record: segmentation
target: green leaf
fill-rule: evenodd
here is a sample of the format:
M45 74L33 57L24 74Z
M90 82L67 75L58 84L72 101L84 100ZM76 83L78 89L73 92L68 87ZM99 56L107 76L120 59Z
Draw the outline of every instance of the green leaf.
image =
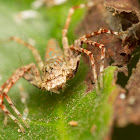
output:
M82 58L81 60L80 66L76 75L72 80L68 81L66 90L59 95L46 91L42 91L33 86L23 79L20 79L12 88L8 94L11 98L18 110L21 112L24 110L24 106L20 100L19 89L18 87L21 82L25 90L28 93L29 97L27 101L27 105L29 110L29 114L28 117L30 121L27 121L30 126L29 130L26 127L26 132L24 135L18 132L18 126L8 116L8 123L5 127L3 123L4 115L5 114L1 113L0 118L0 139L43 139L63 139L61 140L78 139L82 140L92 139L99 140L103 138L108 129L109 124L112 114L112 103L109 102L109 98L116 89L116 85L112 84L114 80L114 72L117 67L109 67L105 70L104 75L104 86L103 90L101 90L99 96L94 90L90 93L86 94L86 85L84 82L89 66L83 63ZM38 16L34 19L24 20L19 24L15 19L15 15L22 10L26 10L30 9L32 0L20 0L22 1L14 0L12 1L8 0L4 1L0 0L0 39L7 39L11 36L17 36L21 38L26 41L32 39L36 42L35 46L43 58L47 42L51 38L56 38L59 42L61 46L61 33L65 23L69 8L82 2L80 1L69 1L64 4L60 6L56 6L49 8L44 7L37 10ZM35 64L35 61L30 51L25 47L21 45L14 42L7 42L0 42L0 85L2 85L6 79L10 77L18 67L34 62ZM74 29L78 24L84 15L85 9L80 9L75 12L72 20L68 36L71 44L76 38L74 33ZM78 126L74 127L70 126L69 122L73 120L78 122ZM13 115L16 115L12 110L7 102L6 105L9 110L10 110ZM93 132L92 127L96 126L95 132Z

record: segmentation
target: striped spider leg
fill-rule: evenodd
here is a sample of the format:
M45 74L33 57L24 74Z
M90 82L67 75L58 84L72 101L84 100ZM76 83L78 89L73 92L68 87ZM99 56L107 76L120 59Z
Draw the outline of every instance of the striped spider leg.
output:
M96 3L90 2L86 4L81 4L77 6L72 7L69 11L69 13L66 21L65 26L62 32L62 40L65 56L66 57L65 59L67 62L68 64L70 61L70 59L74 61L71 62L77 61L75 62L79 62L80 58L80 53L77 57L76 59L75 55L73 60L73 57L70 55L74 54L74 52L72 53L69 49L69 48L74 51L75 50L77 52L84 53L89 56L91 63L92 71L92 75L93 73L94 78L93 82L95 82L95 85L97 93L99 92L99 89L97 81L97 74L96 70L95 61L92 52L87 50L83 48L82 47L83 43L88 44L92 46L99 47L97 48L101 49L101 58L100 75L101 75L100 80L100 87L103 88L103 74L104 68L105 54L105 50L106 50L104 45L90 40L88 38L92 37L96 35L104 34L105 33L118 36L123 34L123 32L120 33L113 31L105 29L99 29L98 31L90 33L91 34L84 35L80 37L78 38L80 39L75 40L74 44L69 46L68 41L67 34L71 19L72 16L75 10L79 8L89 7L93 7Z
M59 47L55 39L51 39L48 43L47 48L45 53L45 57L44 62L42 60L39 53L33 46L28 43L17 37L12 37L8 40L11 40L23 45L29 49L32 53L36 61L37 65L32 63L28 65L24 66L22 66L16 70L14 74L0 87L0 106L5 113L11 117L19 126L22 132L24 133L25 131L23 127L20 123L17 118L12 115L5 106L4 103L4 98L6 99L9 104L18 116L19 117L20 117L27 128L29 127L28 125L23 118L12 102L10 98L7 94L13 85L22 77L30 83L34 85L40 89L45 90L56 93L60 93L59 90L60 89L64 90L66 85L66 81L71 79L76 74L78 67L81 55L81 53L84 53L88 55L91 61L92 68L92 72L94 76L94 82L95 80L97 90L98 90L97 77L96 69L94 63L94 59L93 54L89 51L85 49L82 48L83 43L89 44L93 46L99 47L101 50L101 65L100 72L102 73L104 69L105 48L104 45L89 40L88 38L92 36L105 33L118 35L118 33L117 32L113 32L109 30L101 29L97 32L93 32L90 34L82 36L79 39L75 40L74 44L69 46L68 42L67 33L71 18L75 10L75 9L87 7L91 7L95 4L91 2L87 4L82 4L78 6L72 7L69 12L65 25L65 26L62 32L62 41L64 52ZM101 84L104 82L100 82Z
M18 120L18 119L13 116L8 110L5 106L4 103L4 97L5 97L10 106L11 106L16 113L22 120L27 128L29 128L28 124L25 121L20 113L16 108L12 102L10 98L7 94L10 89L20 78L24 76L25 73L29 73L27 72L31 70L31 69L35 69L35 65L33 64L28 64L30 65L23 66L17 69L13 75L0 87L0 106L5 113L11 117L11 119L13 119L19 126L22 132L24 133L24 131L25 131L23 127Z

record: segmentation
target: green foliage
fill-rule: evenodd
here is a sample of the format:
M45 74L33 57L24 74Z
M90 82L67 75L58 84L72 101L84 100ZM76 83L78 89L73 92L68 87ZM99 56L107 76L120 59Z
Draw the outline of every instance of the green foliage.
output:
M29 113L28 117L31 121L27 121L31 128L27 129L24 135L18 132L17 133L18 126L12 120L8 118L8 122L7 127L3 125L4 114L1 112L0 119L0 139L12 139L10 140L19 139L59 139L64 140L73 139L88 140L92 139L99 140L103 138L108 128L109 122L111 118L112 112L112 105L108 101L110 94L117 88L112 83L116 67L109 67L105 70L104 75L104 89L100 91L99 96L94 90L90 93L86 94L86 86L84 80L88 70L88 66L81 61L79 69L76 75L72 80L68 81L66 90L59 95L51 93L47 91L42 91L33 86L23 79L19 80L17 84L10 90L9 95L15 104L15 105L20 112L24 111L24 107L20 100L18 85L21 82L29 96L27 103L29 109ZM68 11L71 6L79 4L82 1L71 0L60 6L56 6L52 8L48 8L44 7L38 10L38 17L34 19L30 20L22 21L21 23L17 23L14 18L17 13L23 10L30 9L31 0L13 0L12 2L9 0L4 1L0 0L0 39L6 39L10 36L17 36L21 38L26 41L30 38L31 39L35 40L36 44L35 46L43 58L47 42L51 38L57 38L61 46L61 32L64 26L65 21ZM35 61L31 53L28 49L23 46L13 42L0 42L0 76L3 79L0 81L0 85L8 78L11 76L18 67L31 63ZM74 34L74 29L80 20L84 15L84 10L77 10L73 16L68 36L71 44L76 38ZM73 120L78 122L78 127L71 127L68 123ZM91 129L94 124L96 127L95 132L91 132ZM13 115L14 113L8 104L6 104Z

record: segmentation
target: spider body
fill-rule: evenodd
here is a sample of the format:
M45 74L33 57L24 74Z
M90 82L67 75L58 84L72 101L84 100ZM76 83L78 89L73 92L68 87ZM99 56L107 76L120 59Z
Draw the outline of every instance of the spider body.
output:
M66 21L65 26L62 32L62 38L63 52L57 43L55 39L51 39L48 43L45 55L44 61L43 62L38 51L33 46L28 43L17 37L12 37L8 40L11 40L23 45L29 49L32 53L37 63L37 66L33 63L23 66L17 69L13 75L0 87L0 106L5 113L11 117L19 126L22 132L24 133L25 131L23 127L20 123L17 118L12 115L5 106L4 103L4 98L5 98L16 113L22 120L28 129L28 127L29 127L18 110L16 108L7 94L12 86L22 77L30 83L41 89L47 90L55 93L59 93L59 89L60 89L64 90L66 85L67 80L69 80L76 74L78 67L80 59L82 53L86 54L89 57L91 64L92 73L94 77L93 81L95 84L96 91L98 92L99 89L97 79L96 67L94 64L94 59L93 54L89 51L83 48L82 47L83 43L88 44L92 46L98 47L101 51L101 57L100 76L101 74L100 82L100 86L102 89L103 85L103 75L104 65L105 53L105 49L104 45L90 40L89 38L96 35L107 33L107 34L120 35L118 32L114 32L109 30L101 29L95 32L89 33L91 34L84 35L75 40L73 44L69 46L67 35L68 28L71 20L71 18L75 10L75 9L87 7L91 7L95 4L92 2L90 2L86 4L81 4L81 5L70 8L68 16Z
M67 80L66 78L68 74L68 71L66 69L66 65L63 59L59 58L62 56L58 57L57 57L53 59L51 59L47 61L46 60L46 65L44 65L42 72L43 73L42 76L42 83L43 83L41 88L43 89L44 88L47 90L57 93L59 93L59 91L57 91L61 88L64 88L65 86L66 80Z
M68 49L67 51L69 60L67 62L65 59L65 55L59 46L56 40L54 39L50 39L47 46L44 62L41 71L40 76L36 76L38 77L38 81L34 78L34 74L32 73L33 69L29 72L24 74L24 78L29 81L30 81L30 83L41 89L51 91L49 92L59 93L57 94L61 93L59 91L61 88L63 92L64 91L66 83L69 80L76 74L78 67L81 54L73 51L74 50ZM20 38L15 38L18 39Z
M42 76L42 87L40 88L44 89L45 88L47 90L51 91L55 93L59 93L58 89L59 90L60 89L64 90L65 89L66 81L70 79L74 76L75 68L69 67L68 67L63 59L59 59L61 58L59 57L55 58L50 60L50 61L48 60L46 65L44 65L42 72L43 73ZM53 61L53 65L52 63Z

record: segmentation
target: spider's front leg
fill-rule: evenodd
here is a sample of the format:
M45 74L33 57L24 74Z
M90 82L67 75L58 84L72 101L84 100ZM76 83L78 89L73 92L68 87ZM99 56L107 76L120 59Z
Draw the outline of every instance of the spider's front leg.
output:
M101 49L101 59L100 74L101 74L100 81L100 86L102 89L103 85L103 73L104 69L105 57L105 52L106 50L104 45L102 44L100 44L96 42L89 40L88 38L98 35L103 34L107 34L119 36L125 33L126 32L119 32L121 33L113 31L106 29L101 29L103 28L99 29L99 30L86 35L84 35L80 37L79 38L80 41L87 44L97 47Z
M81 9L86 7L89 8L95 5L96 5L96 1L95 3L93 2L89 2L86 4L81 4L70 8L69 11L65 24L64 28L62 32L62 41L65 57L65 61L67 61L68 63L70 56L74 53L70 50L67 36L69 26L71 21L72 16L74 13L76 9Z
M105 54L106 50L104 45L102 44L100 44L96 42L90 40L86 38L81 38L81 40L80 38L81 42L91 45L97 47L101 49L101 58L100 71L100 87L103 88L103 74L104 68L105 58Z
M78 46L72 45L70 47L71 50L79 51L78 52L84 53L88 56L89 56L91 63L92 71L93 77L94 75L94 80L97 93L99 93L99 88L97 78L97 73L96 69L95 62L92 52ZM79 41L78 40L78 42L79 42ZM76 44L76 43L75 42L75 44Z
M14 36L11 37L5 41L14 41L20 44L25 46L26 47L30 50L31 50L32 53L36 61L40 71L42 70L43 66L44 65L40 55L38 51L38 50L35 49L35 47L21 39L21 38Z
M71 65L72 64L71 59L72 61L76 61L76 63L78 63L80 59L81 54L80 56L78 53L78 55L74 57L73 54L73 49L77 51L82 52L88 55L90 58L92 66L92 71L94 72L92 72L94 76L94 80L96 85L96 89L98 93L99 91L99 89L97 81L97 76L96 67L95 69L93 54L89 51L86 50L80 47L82 47L82 41L80 39L76 41L76 43L74 45L70 46L69 47L67 35L68 30L71 20L71 18L76 9L84 8L87 7L91 7L97 4L93 2L89 2L86 4L81 4L77 6L75 6L71 8L70 8L66 21L64 28L62 32L62 42L64 50L65 61L66 61L68 65ZM77 65L76 70L78 67ZM75 47L76 46L78 47ZM74 63L75 65L75 62Z
M18 116L19 117L21 118L27 128L29 128L28 124L25 122L22 116L18 110L16 108L12 102L10 98L7 94L12 86L22 77L23 77L28 80L29 80L31 76L27 73L30 72L32 70L35 75L33 76L36 77L36 79L40 78L38 77L37 68L35 65L36 64L28 64L30 65L23 66L17 69L13 75L0 87L0 106L5 113L11 117L11 119L13 119L19 126L22 132L24 133L25 131L23 127L20 123L17 118L12 115L5 106L3 100L4 100L4 96L11 107L12 107L15 112ZM39 86L40 81L38 82L36 82L36 86Z

